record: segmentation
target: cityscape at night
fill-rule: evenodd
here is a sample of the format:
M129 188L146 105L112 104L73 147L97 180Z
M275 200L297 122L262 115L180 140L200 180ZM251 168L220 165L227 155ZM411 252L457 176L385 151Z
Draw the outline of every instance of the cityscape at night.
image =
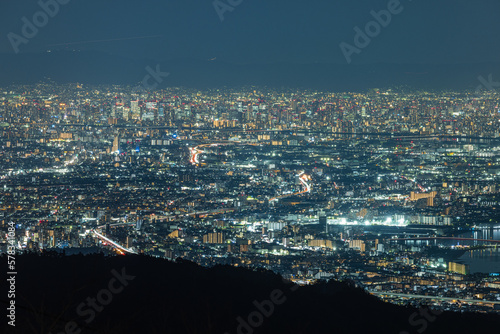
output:
M1 284L5 333L323 333L494 333L500 324L500 81L497 43L493 42L498 23L493 13L500 5L487 0L480 6L443 0L433 14L429 2L387 0L352 4L336 1L335 19L327 19L328 3L304 9L294 0L280 16L280 6L236 0L212 0L195 9L185 4L149 4L133 9L129 0L116 8L104 3L97 14L91 6L65 0L42 0L30 6L6 4L0 53L0 255L5 278ZM472 23L452 31L468 15ZM322 29L333 29L327 46ZM427 17L430 26L423 27L418 15ZM79 24L95 14L95 22Z

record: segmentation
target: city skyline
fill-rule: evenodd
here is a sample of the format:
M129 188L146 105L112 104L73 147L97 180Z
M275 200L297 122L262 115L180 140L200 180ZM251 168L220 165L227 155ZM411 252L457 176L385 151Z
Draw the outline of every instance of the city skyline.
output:
M148 332L225 334L292 333L493 333L500 324L500 70L497 15L500 3L494 0L392 0L276 1L252 0L160 1L37 0L29 2L8 1L0 5L0 194L0 259L5 277L2 287L5 333L129 333Z

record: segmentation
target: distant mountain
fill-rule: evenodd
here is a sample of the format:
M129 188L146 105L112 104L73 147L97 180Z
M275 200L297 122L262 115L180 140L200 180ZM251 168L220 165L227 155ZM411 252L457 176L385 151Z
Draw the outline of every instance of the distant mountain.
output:
M16 327L8 327L5 315L0 327L0 333L106 333L173 333L234 334L285 333L289 334L308 333L378 333L391 334L424 333L496 333L500 327L499 315L456 313L447 312L437 315L427 309L404 308L384 302L347 283L332 282L300 287L283 281L280 276L266 270L252 270L230 266L218 266L208 269L187 261L170 262L162 259L143 256L120 256L108 257L103 255L77 256L51 255L20 255L16 257L15 305ZM1 299L5 313L9 301L7 297L8 281L4 278L0 284L3 294ZM0 257L0 266L7 268L7 257Z
M4 86L13 83L32 83L49 78L59 83L76 82L91 84L126 84L135 85L139 83L148 75L147 66L155 70L158 64L161 71L171 73L158 87L175 86L183 86L197 88L210 88L242 86L252 85L274 87L301 88L342 91L363 91L370 88L384 88L405 85L413 88L437 90L460 89L473 89L482 84L479 78L481 76L487 81L490 73L494 81L500 82L500 63L434 65L404 64L374 64L370 65L326 64L319 63L309 64L298 64L286 63L238 65L217 61L206 61L187 59L157 62L152 60L134 60L101 53L89 52L49 52L38 54L0 54L0 85Z

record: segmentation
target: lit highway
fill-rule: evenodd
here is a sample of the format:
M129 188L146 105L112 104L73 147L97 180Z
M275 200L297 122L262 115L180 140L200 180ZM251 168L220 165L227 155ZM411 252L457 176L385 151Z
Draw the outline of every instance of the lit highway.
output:
M303 186L303 190L294 193L286 194L272 198L271 197L270 202L284 198L296 195L307 193L311 191L311 187L310 183L307 182L311 180L311 176L304 174L304 171L297 175L299 176L299 180Z
M126 248L122 246L108 238L101 234L95 230L92 230L92 233L98 237L100 239L105 241L111 245L115 248L123 252L134 254L136 254L138 253L134 251Z
M270 199L270 202L291 196L298 195L310 192L312 187L308 181L311 181L311 177L303 172L298 173L299 180L303 186L303 190L294 193L286 194L274 197ZM212 147L220 145L224 145L240 143L241 142L232 142L230 143L219 143L205 144L199 145L193 148L189 148L191 156L190 157L190 163L197 166L200 162L199 155L205 152L199 148L206 147ZM254 145L253 143L249 145Z

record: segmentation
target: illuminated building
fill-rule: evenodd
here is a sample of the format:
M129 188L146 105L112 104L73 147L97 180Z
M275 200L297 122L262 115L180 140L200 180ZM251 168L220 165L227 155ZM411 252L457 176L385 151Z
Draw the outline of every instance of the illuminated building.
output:
M451 272L458 273L464 275L465 275L469 274L470 270L469 265L457 263L455 262L449 262L448 265L448 270Z
M223 233L219 232L215 233L209 233L203 236L203 243L217 244L221 244L224 243L224 238Z

